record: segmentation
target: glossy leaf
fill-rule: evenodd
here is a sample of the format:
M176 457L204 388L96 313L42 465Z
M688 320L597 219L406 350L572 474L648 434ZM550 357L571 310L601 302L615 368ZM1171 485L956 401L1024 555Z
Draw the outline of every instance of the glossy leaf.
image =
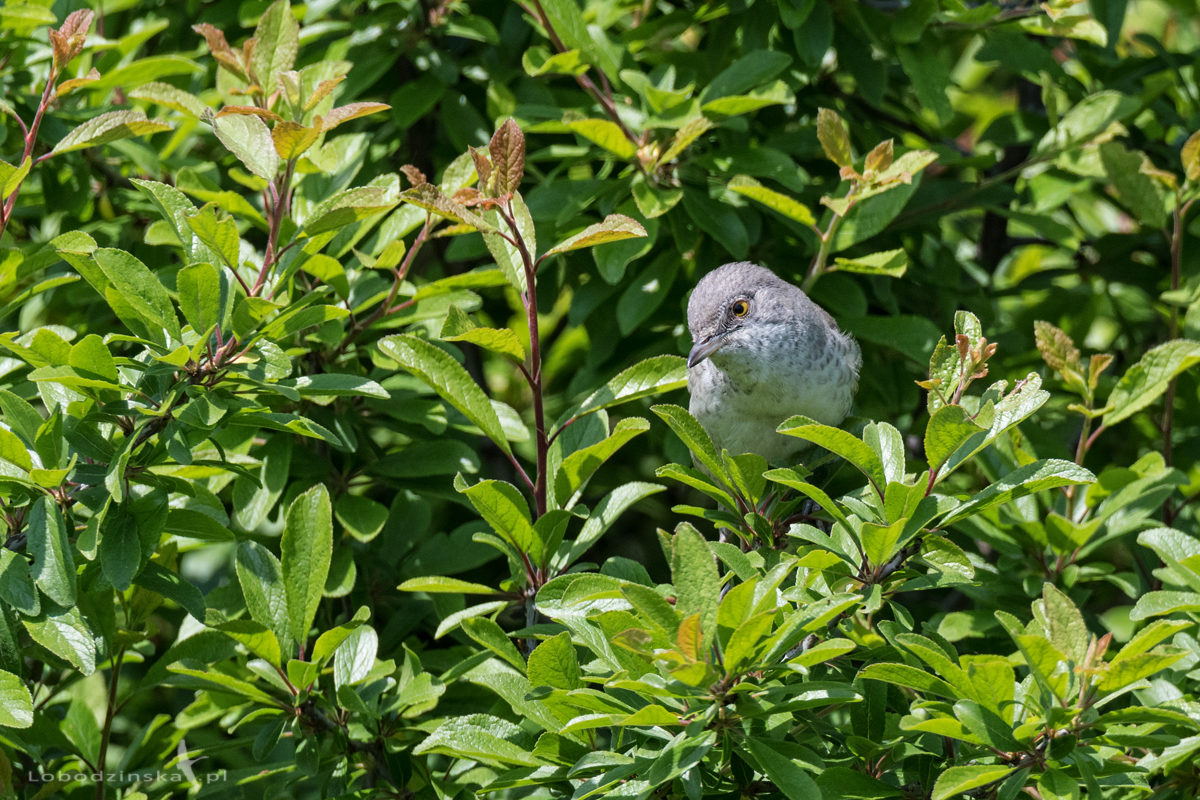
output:
M155 120L149 120L141 110L108 111L95 117L72 130L55 145L52 152L58 154L100 145L125 138L147 135L172 129L170 124Z
M312 625L328 575L332 553L332 515L328 490L322 485L318 485L296 498L289 507L281 540L281 573L286 601L289 632L293 640L303 644Z
M386 338L380 341L379 348L381 352L421 379L483 432L504 452L510 452L510 447L495 410L484 393L461 365L443 350L412 335L405 334Z

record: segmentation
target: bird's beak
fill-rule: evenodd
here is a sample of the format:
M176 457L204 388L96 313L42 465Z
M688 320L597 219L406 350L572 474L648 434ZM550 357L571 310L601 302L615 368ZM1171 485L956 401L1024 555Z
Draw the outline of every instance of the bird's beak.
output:
M687 366L689 369L709 358L715 352L721 348L725 343L725 336L723 333L711 336L696 344L690 351L687 361Z

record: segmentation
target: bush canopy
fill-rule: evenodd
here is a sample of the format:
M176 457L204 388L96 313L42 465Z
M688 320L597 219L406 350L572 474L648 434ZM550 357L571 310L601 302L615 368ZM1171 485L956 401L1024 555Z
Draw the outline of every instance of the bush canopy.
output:
M1190 0L639 2L628 0L163 3L15 0L0 8L0 577L0 798L787 798L1172 799L1200 795L1200 542L1195 501L1200 495L1200 221L1200 21ZM761 264L801 286L862 344L864 364L853 416L838 429L793 416L779 430L810 444L796 465L720 450L686 409L687 293L709 269L739 259Z

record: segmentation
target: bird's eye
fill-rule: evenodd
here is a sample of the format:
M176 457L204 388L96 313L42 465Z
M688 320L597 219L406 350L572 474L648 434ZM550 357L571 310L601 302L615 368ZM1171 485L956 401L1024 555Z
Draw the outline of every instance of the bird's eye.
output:
M740 299L735 301L730 308L735 317L744 317L749 313L750 307L748 302L744 299Z

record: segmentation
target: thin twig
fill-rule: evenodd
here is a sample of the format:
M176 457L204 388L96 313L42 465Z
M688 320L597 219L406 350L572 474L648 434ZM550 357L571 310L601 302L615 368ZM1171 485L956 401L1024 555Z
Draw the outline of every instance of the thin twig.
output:
M547 510L547 481L549 440L547 436L545 423L543 389L541 371L541 353L536 288L536 264L519 229L512 213L510 200L507 210L502 204L499 209L500 214L514 235L518 250L522 258L526 279L526 290L522 298L525 306L530 340L530 357L528 373L533 399L537 457L537 470L533 490L538 519L544 516Z
M117 712L117 697L119 676L125 651L122 647L117 651L113 662L104 722L101 733L101 739L95 768L100 777L96 787L96 800L104 800L106 783L104 776L107 752L111 736L112 724Z
M615 101L606 77L601 69L600 74L604 89L599 88L585 73L575 76L580 86L597 101L608 117L618 126L625 137L636 146L640 147L642 142L627 126L618 113ZM522 3L527 13L534 17L543 28L554 47L561 53L569 50L551 24L539 0L532 0L532 9Z
M333 353L335 359L345 352L355 339L379 319L411 305L411 300L396 306L392 306L417 254L428 239L433 223L432 215L427 215L425 223L413 244L408 250L401 264L394 272L394 282L385 299L374 312L362 321L356 322Z

